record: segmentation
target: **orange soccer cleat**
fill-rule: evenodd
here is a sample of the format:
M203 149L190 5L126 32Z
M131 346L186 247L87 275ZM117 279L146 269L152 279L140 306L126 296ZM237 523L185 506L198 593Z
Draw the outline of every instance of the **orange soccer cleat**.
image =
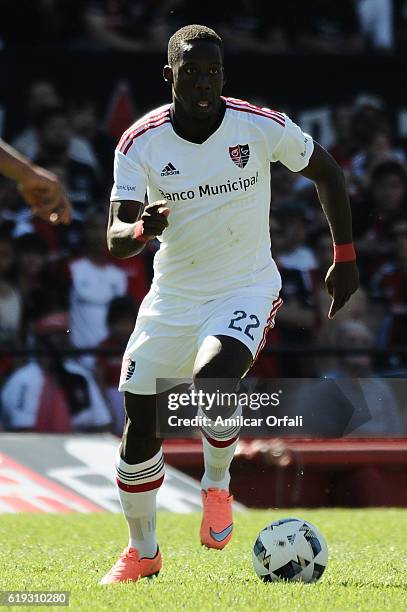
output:
M101 580L99 584L103 585L124 582L135 582L140 578L157 576L162 566L162 556L158 549L154 558L149 558L145 557L140 560L138 550L134 548L128 547L123 552L115 564Z
M214 488L210 488L206 491L202 490L203 514L200 531L201 544L209 548L223 549L230 540L232 536L233 528L233 522L232 507L233 497L225 490Z

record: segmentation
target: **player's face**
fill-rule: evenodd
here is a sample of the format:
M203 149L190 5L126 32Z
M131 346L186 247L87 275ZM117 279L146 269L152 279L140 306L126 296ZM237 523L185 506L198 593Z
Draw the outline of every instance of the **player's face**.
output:
M209 41L195 41L184 43L184 50L180 59L172 69L173 96L187 115L200 120L207 120L217 115L221 105L221 95L224 82L223 63L221 51L218 45Z

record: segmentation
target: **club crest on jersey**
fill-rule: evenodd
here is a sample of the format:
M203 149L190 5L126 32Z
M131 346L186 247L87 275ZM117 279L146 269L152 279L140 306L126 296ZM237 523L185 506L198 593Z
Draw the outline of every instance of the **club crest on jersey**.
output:
M233 147L229 147L229 154L233 162L240 168L244 168L249 160L250 154L249 144L241 145L239 144Z
M133 360L127 355L125 355L123 359L121 373L121 382L124 382L130 380L130 379L134 373L136 365L136 362Z

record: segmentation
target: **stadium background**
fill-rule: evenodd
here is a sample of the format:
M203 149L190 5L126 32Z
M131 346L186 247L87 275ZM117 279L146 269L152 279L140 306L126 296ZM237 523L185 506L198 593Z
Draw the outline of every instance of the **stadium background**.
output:
M369 424L348 431L339 417L341 405L331 407L336 424L326 440L317 422L304 440L243 440L234 468L236 499L256 505L322 505L407 504L406 494L401 485L406 454L407 396L403 383L407 366L407 173L407 115L406 86L407 3L401 0L349 0L339 3L321 0L304 10L298 2L285 2L282 8L260 0L225 3L206 2L204 10L184 1L65 2L56 0L48 2L2 2L0 29L0 135L38 163L59 174L74 205L74 222L68 227L53 228L32 217L12 184L0 178L0 355L2 440L9 440L6 432L120 434L123 417L120 396L115 389L122 351L141 300L149 285L155 245L135 260L112 260L105 250L105 233L114 146L121 131L146 111L168 101L170 93L160 77L169 34L186 23L197 22L213 26L224 36L227 77L226 94L286 112L330 150L344 169L350 193L361 276L361 290L331 323L325 319L329 303L322 281L331 261L330 237L312 185L277 165L273 166L270 226L273 252L283 277L284 305L263 354L251 375L259 378L286 377L369 377L368 403L373 417ZM195 477L200 477L200 443L191 440L169 444L167 455L172 464Z

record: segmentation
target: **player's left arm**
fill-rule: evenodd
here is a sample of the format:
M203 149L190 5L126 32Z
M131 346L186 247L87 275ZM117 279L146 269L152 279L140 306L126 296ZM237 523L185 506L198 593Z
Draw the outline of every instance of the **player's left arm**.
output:
M314 141L314 149L307 166L300 173L315 183L319 199L330 228L334 245L334 261L327 273L325 281L327 289L333 300L327 317L331 319L359 287L359 277L353 244L351 210L343 172L331 155L318 143Z

